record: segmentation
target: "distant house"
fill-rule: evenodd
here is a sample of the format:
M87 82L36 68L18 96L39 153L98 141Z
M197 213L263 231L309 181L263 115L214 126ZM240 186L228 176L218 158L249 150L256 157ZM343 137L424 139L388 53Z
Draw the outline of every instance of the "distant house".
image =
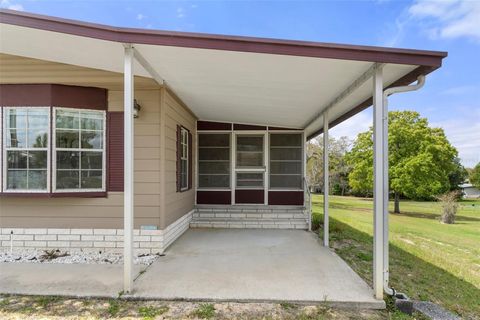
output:
M480 190L471 184L469 183L465 183L458 186L460 187L464 198L480 198Z

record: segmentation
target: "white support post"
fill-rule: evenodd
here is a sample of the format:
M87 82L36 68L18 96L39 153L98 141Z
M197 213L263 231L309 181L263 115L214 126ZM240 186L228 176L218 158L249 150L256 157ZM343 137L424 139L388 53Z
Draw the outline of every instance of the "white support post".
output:
M230 167L231 166L230 170L230 174L231 202L232 206L236 203L235 196L235 192L236 186L235 188L236 180L236 174L235 170L236 164L236 137L235 133L231 130L231 155L230 153L231 157Z
M264 158L265 156L264 163L265 168L264 177L264 204L268 206L268 200L269 180L270 165L269 144L270 146L269 137L269 132L267 131L264 136Z
M131 293L133 288L133 242L134 190L133 183L134 161L134 138L133 140L134 124L133 110L134 102L134 80L133 73L134 51L132 45L126 45L124 57L124 293Z
M374 184L373 188L374 198L374 233L373 244L374 248L373 265L373 275L374 291L376 299L383 299L383 286L384 248L383 244L384 230L384 208L386 177L384 170L385 150L385 133L384 122L386 117L383 105L383 71L381 67L375 70L373 81L373 120L374 130L373 134L374 156Z
M328 109L326 109L323 114L323 147L324 181L324 246L329 248L329 124Z

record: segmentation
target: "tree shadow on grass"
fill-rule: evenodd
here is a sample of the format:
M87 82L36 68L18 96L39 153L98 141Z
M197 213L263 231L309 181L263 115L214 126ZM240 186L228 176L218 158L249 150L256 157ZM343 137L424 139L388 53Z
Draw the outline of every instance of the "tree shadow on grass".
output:
M423 213L406 211L402 211L398 214L390 210L389 213L393 215L410 217L423 219L436 220L440 221L441 214L433 213ZM353 205L344 204L338 203L330 203L329 205L330 209L336 209L357 211L366 212L373 212L373 208L360 208ZM480 222L480 218L470 217L465 216L461 215L456 215L455 221L472 222ZM315 201L311 203L317 206L323 206L323 201Z
M421 259L394 245L390 244L390 285L400 292L404 292L411 298L417 300L427 300L439 304L466 319L479 319L480 311L480 289L471 284L432 264ZM330 231L332 248L372 287L372 280L373 240L371 236L337 220L331 218Z
M398 213L393 213L393 210L388 211L393 215L404 216L423 219L436 220L440 221L441 215L440 213L421 213L417 212L405 211L401 210L401 213L397 214ZM353 204L346 204L342 203L330 202L329 207L332 209L350 210L354 211L369 212L373 212L373 208L365 208L359 207ZM480 218L464 216L462 215L457 215L454 221L471 222L480 222ZM323 200L315 200L311 203L316 206L323 206ZM364 199L370 201L373 199ZM468 208L468 205L462 205ZM362 200L363 198L358 199Z
M406 216L416 218L420 218L434 220L440 220L441 215L439 214L431 213L427 214L415 212L411 212L403 211L399 214L398 214L390 212L392 214L400 216ZM480 218L469 217L458 215L455 217L455 221L476 222L480 222Z

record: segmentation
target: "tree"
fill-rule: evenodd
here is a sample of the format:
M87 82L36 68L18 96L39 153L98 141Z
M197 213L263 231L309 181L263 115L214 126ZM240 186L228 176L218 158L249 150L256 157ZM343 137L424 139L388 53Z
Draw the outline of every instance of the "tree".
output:
M331 190L333 191L338 190L338 194L344 195L347 191L348 187L348 174L350 169L345 160L345 156L352 142L346 137L341 137L338 139L331 137L329 140L329 162L330 184L335 187ZM307 178L309 185L313 185L318 186L323 189L323 143L320 137L308 143L307 148Z
M460 190L460 189L459 185L465 182L469 175L465 167L461 164L460 159L456 157L453 164L454 165L454 169L448 175L450 183L450 191Z
M470 174L469 179L471 184L478 188L480 188L480 161L472 170Z
M399 203L401 195L413 199L431 199L436 195L446 192L450 189L449 174L455 170L455 159L458 153L456 149L450 144L441 128L430 128L426 118L421 118L419 113L412 111L391 111L389 115L389 186L394 195L395 203L394 213L400 213ZM363 193L370 193L373 187L373 127L366 132L360 133L354 142L352 150L347 154L347 162L352 168L349 177L349 184L354 192Z
M307 169L306 167L307 173L307 182L309 186L319 186L323 188L323 147L319 142L318 138L311 141L307 144Z
M332 193L336 195L343 195L347 192L348 186L348 175L351 169L346 161L345 157L352 143L348 138L344 136L337 139L331 138L329 146L330 146L329 163L331 177L332 189Z

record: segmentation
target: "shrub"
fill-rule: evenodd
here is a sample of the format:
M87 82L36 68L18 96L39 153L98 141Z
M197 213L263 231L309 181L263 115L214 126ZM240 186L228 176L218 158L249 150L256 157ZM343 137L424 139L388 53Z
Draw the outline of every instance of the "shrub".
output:
M323 226L323 214L319 214L319 213L312 212L312 230L314 230L314 231L319 229L322 224Z
M194 309L193 315L198 318L203 319L209 319L214 317L215 313L215 308L213 304L209 304L205 303L206 304L200 304L199 306L195 311Z
M110 317L114 317L118 314L120 309L120 305L118 301L116 300L111 300L110 299L109 304L107 311Z
M457 191L451 191L442 195L437 197L437 198L441 203L442 212L441 215L441 222L447 224L454 224L455 220L456 212L457 214L458 205L457 201L459 196L459 192Z
M163 306L159 308L157 308L153 306L141 306L138 311L139 315L143 317L145 319L153 319L158 315L160 315L168 311L169 309L169 307L167 306Z

